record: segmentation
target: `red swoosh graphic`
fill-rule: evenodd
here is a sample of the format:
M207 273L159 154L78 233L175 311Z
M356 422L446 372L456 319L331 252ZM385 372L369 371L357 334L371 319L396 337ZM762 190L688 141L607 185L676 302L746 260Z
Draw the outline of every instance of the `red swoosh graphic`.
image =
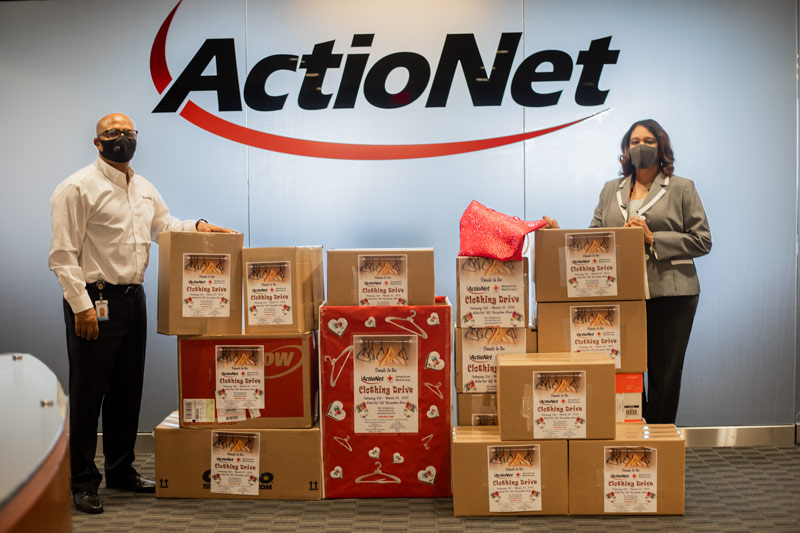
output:
M591 118L597 113L563 124L529 132L499 137L466 141L426 144L388 145L355 144L308 140L277 135L247 128L223 119L203 109L189 99L179 115L196 126L220 137L253 147L287 154L311 157L348 160L394 160L436 157L479 151L523 141L557 131ZM162 24L154 40L150 57L151 78L160 95L173 80L167 66L165 49L167 36L173 17L183 0L179 0Z

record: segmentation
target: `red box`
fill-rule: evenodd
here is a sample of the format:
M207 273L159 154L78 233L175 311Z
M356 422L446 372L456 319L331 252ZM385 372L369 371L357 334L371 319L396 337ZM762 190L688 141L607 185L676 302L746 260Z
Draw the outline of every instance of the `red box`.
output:
M436 306L321 306L320 311L320 365L321 423L323 443L324 498L451 497L451 405L452 309L446 298L438 297Z
M245 428L266 429L311 427L316 416L315 399L318 385L316 339L312 332L265 335L241 335L178 337L178 365L180 425L185 428ZM257 410L260 416L254 418L249 410L245 410L245 419L229 421L214 416L212 421L207 417L193 421L187 415L187 408L194 408L192 402L200 403L204 400L210 404L215 401L216 347L221 346L263 346L264 356L264 409Z

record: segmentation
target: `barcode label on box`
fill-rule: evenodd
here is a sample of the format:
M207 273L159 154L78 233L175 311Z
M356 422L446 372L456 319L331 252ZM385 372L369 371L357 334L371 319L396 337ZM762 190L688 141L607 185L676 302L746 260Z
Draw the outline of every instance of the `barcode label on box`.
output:
M215 402L213 399L184 399L183 404L183 423L214 423Z
M246 411L243 409L239 409L228 408L224 409L217 409L217 422L236 422L246 420Z

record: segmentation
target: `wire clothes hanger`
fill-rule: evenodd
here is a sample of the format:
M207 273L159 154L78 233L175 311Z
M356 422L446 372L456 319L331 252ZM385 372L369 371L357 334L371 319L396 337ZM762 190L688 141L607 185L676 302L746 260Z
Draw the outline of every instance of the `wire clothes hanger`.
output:
M403 330L416 335L424 339L428 338L427 333L420 326L415 323L414 318L416 315L416 311L412 309L409 312L409 317L386 317L385 321Z
M381 470L381 463L377 460L375 463L376 467L375 471L368 474L363 475L356 478L355 483L364 483L387 484L398 484L402 481L397 477L393 475L384 473Z
M428 382L424 382L424 385L441 399L443 399L443 395L440 389L441 385L441 382L436 382L438 383L434 384Z
M350 443L349 444L350 435L346 435L348 436L343 438L341 437L334 436L333 439L342 446L349 451L352 452L352 447Z
M331 374L329 380L331 387L335 387L347 363L350 356L353 352L353 345L348 345L336 358L326 355L324 357L324 361L331 362Z

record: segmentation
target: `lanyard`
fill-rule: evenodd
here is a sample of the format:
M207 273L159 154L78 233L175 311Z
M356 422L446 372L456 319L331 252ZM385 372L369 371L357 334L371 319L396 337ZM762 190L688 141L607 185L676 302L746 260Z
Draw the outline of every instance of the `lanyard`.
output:
M669 183L669 177L667 176L661 189L655 197L649 202L638 210L636 214L637 216L641 216L655 204L662 196L666 194L666 188ZM619 189L617 192L618 205L623 217L623 221L627 223L628 217L627 210L622 200L621 192Z

